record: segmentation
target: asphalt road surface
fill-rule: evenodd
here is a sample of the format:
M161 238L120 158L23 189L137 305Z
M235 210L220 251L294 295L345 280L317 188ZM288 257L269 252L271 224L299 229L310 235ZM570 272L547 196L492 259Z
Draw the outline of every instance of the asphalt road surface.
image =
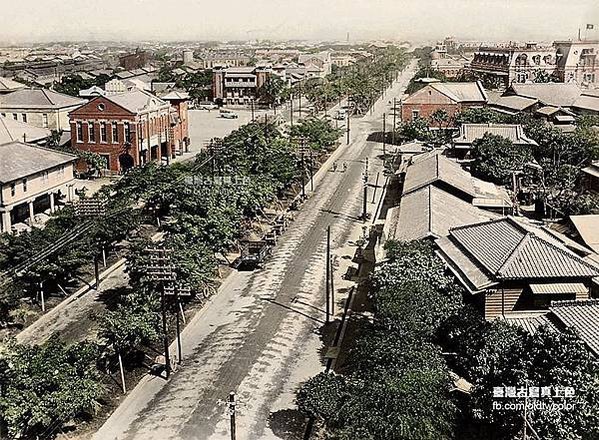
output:
M341 145L337 162L349 164L347 172L322 172L315 189L277 245L270 260L263 269L252 272L233 272L205 308L194 317L183 333L184 360L180 368L169 380L148 376L138 384L96 434L96 440L153 439L229 439L229 416L224 402L232 390L236 393L239 401L237 417L237 440L294 438L292 433L280 434L286 429L277 426L272 417L277 408L293 408L292 393L302 381L321 370L318 332L324 321L324 267L327 226L332 228L333 249L339 249L346 245L353 231L360 228L362 181L365 159L369 158L369 180L382 169L380 145L367 142L367 136L374 130L381 130L381 113L389 111L388 100L400 96L415 70L413 63L383 99L378 102L372 115L352 119L352 139L349 146ZM281 402L283 394L289 398Z

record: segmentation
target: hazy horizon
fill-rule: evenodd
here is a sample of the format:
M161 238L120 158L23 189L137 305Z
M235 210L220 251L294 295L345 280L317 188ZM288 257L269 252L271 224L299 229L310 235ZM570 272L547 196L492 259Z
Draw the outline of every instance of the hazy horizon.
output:
M344 40L349 31L350 41L380 39L423 41L437 39L447 35L474 40L530 40L549 41L553 39L576 38L579 27L588 38L599 38L599 4L594 0L573 0L565 4L562 0L353 0L339 0L294 2L281 0L230 0L225 7L213 2L193 0L175 0L168 2L153 0L105 0L101 1L51 0L40 2L34 8L29 4L0 0L3 12L0 18L0 43L39 43L57 41L189 41L270 39L275 40ZM595 24L595 31L586 31L586 24Z

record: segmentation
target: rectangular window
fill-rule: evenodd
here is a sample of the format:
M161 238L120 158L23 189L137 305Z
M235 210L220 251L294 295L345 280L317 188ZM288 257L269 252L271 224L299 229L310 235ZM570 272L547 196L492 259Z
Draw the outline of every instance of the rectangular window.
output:
M412 119L417 119L419 117L420 113L420 111L418 110L413 110L412 113Z
M16 186L14 182L12 183L11 183L10 187L11 195L13 198L16 194Z
M131 135L130 124L129 122L125 122L124 127L125 142L131 142Z
M17 113L13 113L13 118L14 120L18 120L18 115Z
M105 143L107 142L107 129L106 122L101 122L100 125L100 142Z
M43 114L42 116L43 120L43 122L42 124L44 128L47 128L48 126L48 116L47 114Z
M112 141L113 143L117 143L119 142L118 135L118 125L116 122L112 122Z
M26 178L22 180L23 190L23 192L27 192L27 186L28 182Z
M76 141L78 142L82 142L83 140L83 127L82 122L77 122L76 125Z
M24 113L20 116L22 116L22 122L27 123L27 115L28 114Z
M95 132L94 122L92 121L88 121L88 138L90 143L96 143Z
M42 172L42 181L43 183L47 183L49 179L49 175L47 171L43 171L45 172Z

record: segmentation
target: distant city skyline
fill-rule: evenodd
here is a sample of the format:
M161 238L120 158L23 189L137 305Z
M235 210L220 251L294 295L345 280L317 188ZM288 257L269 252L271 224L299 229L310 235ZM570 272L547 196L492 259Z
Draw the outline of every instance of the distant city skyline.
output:
M541 40L576 38L580 27L584 37L599 38L599 7L596 0L482 0L308 0L293 2L282 0L230 0L225 5L215 2L192 0L114 0L92 1L70 0L49 0L38 2L33 6L29 3L0 0L3 12L0 18L0 43L25 43L59 41L159 41L287 39L320 40L345 40L348 31L351 41L379 39L390 39L420 41L437 39L451 34L458 38L487 41L496 40ZM586 24L594 24L596 28L587 32Z

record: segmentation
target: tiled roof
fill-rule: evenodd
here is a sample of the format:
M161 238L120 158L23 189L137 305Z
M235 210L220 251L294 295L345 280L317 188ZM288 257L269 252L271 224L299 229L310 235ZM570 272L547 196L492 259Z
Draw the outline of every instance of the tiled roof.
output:
M584 94L579 97L572 105L572 107L595 112L599 112L599 95L595 96Z
M570 219L584 243L590 248L599 254L599 215L576 215L574 216L570 216Z
M173 90L168 93L168 94L161 96L161 99L166 100L185 100L189 99L189 94L186 92L182 92Z
M0 145L0 155L3 159L0 162L0 183L6 183L14 181L76 160L76 156L20 142L12 142L6 144Z
M541 326L548 326L551 330L557 331L552 322L548 319L546 310L538 313L532 312L524 312L526 313L519 312L507 314L499 319L504 319L508 324L520 327L530 334L535 334Z
M480 82L449 82L447 83L434 83L429 86L433 88L457 102L486 102L488 98L485 91Z
M88 101L45 89L21 89L0 97L0 109L7 109L33 108L38 109L58 109L82 105Z
M14 141L21 141L25 138L29 142L34 142L43 139L48 138L51 134L50 130L34 126L23 122L17 121L12 118L0 116L0 144L8 143Z
M578 85L571 83L532 83L530 84L514 84L510 87L517 95L540 100L542 104L551 106L564 107L571 107L581 94L581 90Z
M552 302L550 309L551 313L566 327L573 327L577 332L579 336L596 356L599 356L599 300L596 299L592 300L560 301Z
M591 278L599 275L599 268L587 262L564 246L560 246L557 241L550 241L543 236L544 232L540 229L526 228L511 217L455 228L450 231L450 236L469 257L473 259L485 269L489 274L498 279L532 279L555 278Z
M465 201L432 185L430 185L403 196L400 204L399 215L395 230L391 232L392 238L403 241L408 241L431 237L439 237L446 236L450 228L496 218L495 214L477 208Z
M411 166L408 167L405 178L403 192L405 194L416 190L439 181L442 181L473 197L477 196L469 173L462 169L460 165L441 155L439 151L434 151L415 159Z
M27 86L21 83L20 83L8 78L0 77L0 92L12 91L20 89L26 88Z
M157 106L167 105L167 103L150 93L137 89L133 89L124 93L109 95L105 97L118 105L134 113L138 113L148 106L153 100Z
M510 96L503 96L498 93L492 93L488 92L489 100L489 105L495 107L500 107L506 109L512 110L515 112L523 111L528 108L536 104L538 100L534 98L529 98L521 96L514 95Z
M483 138L485 134L489 134L501 136L508 139L514 144L527 145L534 145L537 143L525 136L522 126L517 124L463 124L460 128L460 134L454 138L454 142L456 145L463 144L471 145L475 140Z

